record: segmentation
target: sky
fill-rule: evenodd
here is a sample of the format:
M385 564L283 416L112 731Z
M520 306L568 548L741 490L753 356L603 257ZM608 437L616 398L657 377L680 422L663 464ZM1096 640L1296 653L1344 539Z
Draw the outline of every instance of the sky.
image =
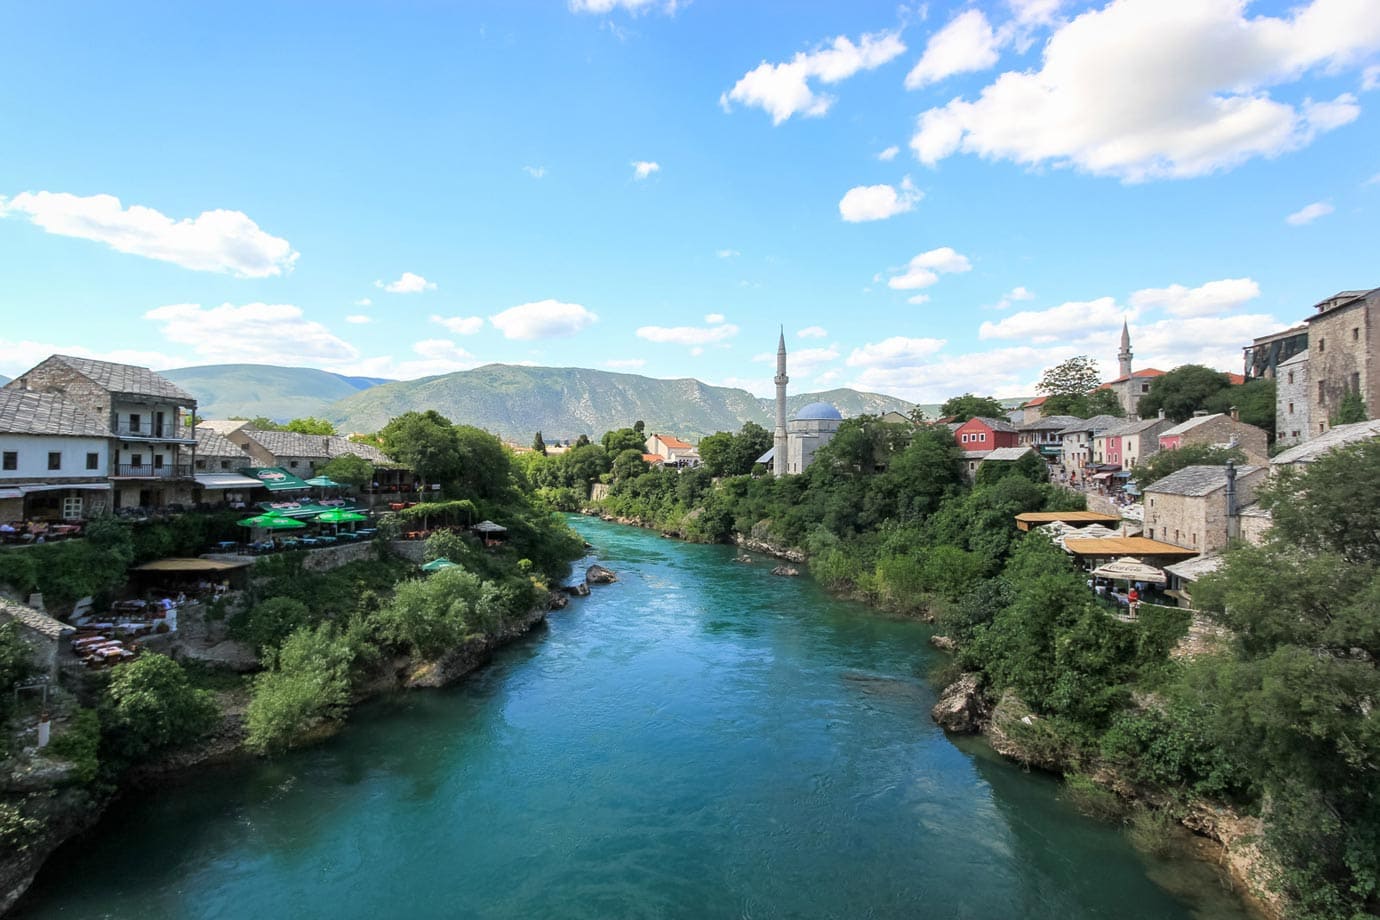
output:
M966 391L1005 397L1031 394L1044 368L1085 353L1113 378L1121 323L1129 322L1137 368L1199 363L1238 373L1249 340L1295 324L1335 291L1380 286L1380 21L1375 0L1119 0L901 4L860 1L614 0L120 4L49 2L9 5L0 80L0 373L12 376L57 352L165 368L241 362L314 367L346 374L408 379L495 363L590 367L742 387L769 396L777 334L785 329L794 392L846 386L932 403Z

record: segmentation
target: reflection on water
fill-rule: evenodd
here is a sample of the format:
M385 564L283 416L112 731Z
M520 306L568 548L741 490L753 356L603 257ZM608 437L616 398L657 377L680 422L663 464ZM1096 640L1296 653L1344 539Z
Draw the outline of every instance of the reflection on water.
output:
M316 747L275 760L210 770L113 810L94 836L66 849L41 878L24 916L185 917L822 917L1123 918L1236 917L1202 898L1202 882L1172 892L1155 882L1117 829L1082 818L1058 800L1055 783L989 758L979 746L951 744L927 717L934 696L923 676L934 664L922 625L884 618L827 597L807 578L773 578L766 567L734 564L731 549L672 544L646 532L580 518L575 524L621 579L553 616L548 630L500 652L492 664L455 689L395 696L360 708L345 731Z

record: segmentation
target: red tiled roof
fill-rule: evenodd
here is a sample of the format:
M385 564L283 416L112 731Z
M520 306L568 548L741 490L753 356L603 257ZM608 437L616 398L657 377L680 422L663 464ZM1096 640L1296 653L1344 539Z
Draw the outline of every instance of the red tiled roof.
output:
M659 464L664 462L664 458L657 454L643 453L642 455L642 459L649 464Z
M1227 374L1229 381L1232 385L1241 385L1245 383L1245 379L1244 375L1228 372Z
M1145 368L1147 369L1135 370L1131 373L1131 378L1150 378L1162 376L1167 372L1153 368ZM1124 382L1130 378L1123 376L1104 383L1098 390L1115 384Z
M1040 396L1031 399L1023 404L1022 403L1022 408L1029 407L1036 407L1044 404L1047 400L1049 396Z
M693 445L672 436L660 434L653 435L669 448L676 449L693 449Z

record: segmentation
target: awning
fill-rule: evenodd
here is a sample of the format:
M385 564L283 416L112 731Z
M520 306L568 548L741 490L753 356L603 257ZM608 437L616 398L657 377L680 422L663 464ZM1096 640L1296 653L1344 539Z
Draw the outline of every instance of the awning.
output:
M1113 474L1110 472L1095 473L1091 478L1097 480L1106 480L1110 478Z
M194 478L200 488L215 490L253 488L257 488L265 484L258 479L236 473L223 472L196 474Z
M89 490L110 491L111 485L107 482L90 483L38 484L27 484L6 488L0 491L0 498L18 498L28 494L51 491L58 491L70 489L77 490Z
M1156 556L1185 558L1199 555L1198 551L1142 537L1109 537L1098 539L1077 538L1070 535L1063 540L1066 551L1077 556L1108 557L1137 556Z
M498 533L507 531L506 527L497 524L489 520L484 520L479 523L474 525L472 529L479 532L486 533Z
M1168 581L1164 571L1156 567L1148 565L1133 557L1123 557L1111 562L1093 569L1092 575L1110 578L1163 584Z
M21 489L13 488L0 488L0 499L9 499L22 498L24 493Z
M774 458L775 447L769 449L754 462L763 465L771 463Z
M132 571L153 572L222 572L246 567L252 564L250 560L238 561L228 561L197 558L168 558L150 562L133 568Z
M243 475L253 478L271 491L306 490L310 488L307 483L296 476L280 468L245 468L238 471Z

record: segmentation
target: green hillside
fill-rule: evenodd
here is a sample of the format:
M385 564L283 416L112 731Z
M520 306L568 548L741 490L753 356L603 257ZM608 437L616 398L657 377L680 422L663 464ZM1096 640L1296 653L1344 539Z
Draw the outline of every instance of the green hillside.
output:
M524 443L538 430L549 440L588 434L592 436L642 420L649 431L662 431L693 439L719 431L737 431L746 420L770 427L773 419L772 403L740 389L710 386L694 379L665 380L582 368L539 368L495 364L442 376L384 384L349 395L324 412L342 431L375 431L404 411L433 409L457 423L469 424ZM789 401L791 411L814 400L832 402L846 417L895 409L908 412L911 404L899 399L842 389L822 394L794 394Z
M198 414L204 418L250 417L265 416L279 421L308 416L321 416L332 403L384 381L374 378L347 377L316 369L247 364L231 364L182 368L160 372L167 378L191 393L198 401Z
M12 379L4 375L0 375L0 387L7 383Z

